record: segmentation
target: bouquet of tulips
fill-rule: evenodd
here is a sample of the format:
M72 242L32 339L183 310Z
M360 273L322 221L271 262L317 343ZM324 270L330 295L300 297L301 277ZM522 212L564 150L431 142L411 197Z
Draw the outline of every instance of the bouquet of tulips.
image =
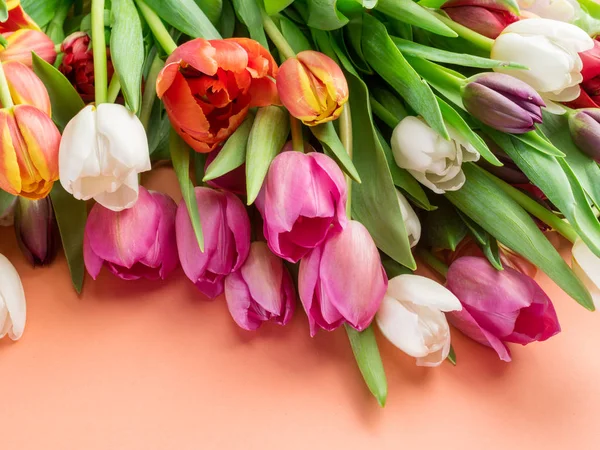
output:
M383 406L387 393L386 379L373 328L424 367L456 362L449 325L510 361L509 343L525 344L548 339L561 330L552 302L533 278L539 269L589 311L600 296L600 108L600 43L593 38L600 30L600 5L591 0L157 0L1 0L0 5L0 215L3 226L12 226L24 255L35 265L48 265L62 245L76 291L81 292L86 271L94 280L103 269L124 280L167 279L178 266L198 289L198 300L222 298L238 326L252 332L269 320L285 326L302 305L311 335L344 325L359 368L371 392ZM12 264L0 254L0 335L18 339L24 331L26 311L22 285ZM139 175L164 162L173 166L184 198L178 205L166 194L144 189ZM554 231L573 243L571 268L563 259L548 236ZM432 278L414 274L418 261L430 267Z

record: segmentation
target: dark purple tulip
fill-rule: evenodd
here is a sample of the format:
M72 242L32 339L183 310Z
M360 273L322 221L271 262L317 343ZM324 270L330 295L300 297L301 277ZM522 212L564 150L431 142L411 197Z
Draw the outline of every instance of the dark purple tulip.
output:
M573 140L579 149L595 160L600 162L600 109L594 108L587 108L577 111L569 116L569 127Z
M58 229L53 209L50 198L46 197L38 200L29 200L19 196L16 206L15 213L15 230L18 244L26 258L35 266L45 265L50 263L56 255L58 249L59 237Z
M464 86L462 94L463 103L468 112L485 124L497 130L508 133L521 134L535 129L535 123L542 123L542 114L541 107L546 106L539 94L528 84L509 75L490 72L472 78L470 82Z

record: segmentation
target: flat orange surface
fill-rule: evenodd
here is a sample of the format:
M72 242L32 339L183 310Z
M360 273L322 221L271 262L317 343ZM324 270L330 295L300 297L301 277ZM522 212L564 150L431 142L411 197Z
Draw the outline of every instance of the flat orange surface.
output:
M363 384L343 330L309 337L305 315L300 311L288 328L267 324L255 334L239 330L230 317L223 299L206 303L179 269L167 282L125 282L104 271L95 283L88 276L81 298L73 292L64 257L60 256L50 268L31 269L17 248L12 231L0 228L0 251L14 263L22 277L28 303L26 332L20 342L0 341L0 450L17 450L362 449L560 449L595 450L600 448L600 316L585 311L542 276L538 279L554 301L564 331L547 342L524 347L512 345L513 363L500 362L494 352L453 332L453 342L459 360L456 368L447 363L436 369L421 368L378 335L389 383L388 405L381 410ZM150 188L165 184L163 175L148 184Z

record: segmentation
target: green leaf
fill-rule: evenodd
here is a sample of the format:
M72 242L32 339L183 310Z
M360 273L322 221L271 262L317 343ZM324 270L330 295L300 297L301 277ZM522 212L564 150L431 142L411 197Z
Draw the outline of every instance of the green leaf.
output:
M245 163L246 157L246 149L248 140L254 121L254 115L249 114L242 124L238 128L228 139L222 149L217 156L208 167L203 179L203 181L209 181L228 173Z
M434 16L424 8L412 0L379 0L374 8L378 11L386 15L410 24L424 29L440 35L454 38L458 36L454 31Z
M147 135L149 147L149 153L153 161L160 160L170 160L169 140L171 129L171 125L163 105L162 102L157 102L154 103L147 129Z
M437 249L446 249L454 251L458 245L465 237L468 231L467 227L450 202L441 196L436 198L437 209L427 214L423 223L423 231L422 235L430 247Z
M251 38L260 43L264 48L268 49L269 47L264 30L260 9L257 2L262 0L232 0L234 9L239 20L248 28Z
M353 17L346 26L342 29L337 41L338 45L343 49L356 68L361 72L365 73L372 74L373 70L368 65L364 56L362 48L362 14L361 16Z
M287 7L295 1L293 0L264 0L264 5L266 12L269 16L273 15L281 11Z
M42 28L46 26L52 19L60 1L61 0L21 0L21 5L26 13Z
M110 43L110 51L111 59L120 82L127 106L132 112L137 113L141 105L141 91L142 73L145 55L143 34L141 21L133 0L112 0L111 16L112 20L112 27Z
M552 156L560 157L564 157L565 154L544 138L540 136L540 134L534 131L531 131L526 133L513 135L517 139L521 141L525 144L531 149Z
M312 50L312 46L309 40L295 23L285 17L281 16L279 19L280 23L281 31L284 37L293 49L295 53L308 50Z
M403 266L394 260L389 258L382 258L382 264L384 268L389 280L399 275L406 274L412 274L413 272L404 266Z
M450 349L447 359L452 365L456 366L457 363L455 351L452 345L451 344Z
M539 229L531 217L513 200L496 185L494 181L487 176L484 170L471 163L463 164L463 170L468 180L460 190L452 192L446 192L445 196L459 209L476 223L506 246L523 256L537 266L551 278L568 294L587 309L595 310L590 294L583 284L575 275L556 250Z
M325 152L328 156L332 157L351 178L361 184L361 179L353 163L336 132L334 126L330 121L326 123L310 127L310 130L323 146Z
M366 58L371 67L399 93L411 106L416 112L423 116L429 125L445 138L449 137L443 121L442 115L434 95L430 88L418 75L394 44L388 35L384 25L376 19L368 15L363 15L363 50Z
M349 19L338 10L336 6L337 0L308 0L308 19L307 24L309 27L321 30L332 30L341 28L348 23Z
M369 86L370 93L381 105L384 108L391 114L392 114L396 122L396 126L403 118L405 118L408 114L401 100L392 92L380 86L379 83Z
M486 257L493 267L499 270L503 270L502 262L500 258L498 245L496 240L491 237L487 232L463 213L459 211L457 211L463 221L468 228Z
M360 333L348 325L344 325L346 330L357 364L365 382L371 392L378 402L381 407L384 407L387 399L387 380L372 325Z
M38 56L36 53L32 53L33 69L37 76L42 80L48 92L50 98L52 109L52 118L59 128L63 129L66 125L85 105L82 99L67 78L58 70Z
M222 13L220 19L220 24L219 26L220 32L224 39L231 38L234 33L236 18L234 10L230 0L223 0L223 6Z
M55 182L50 195L53 206L61 237L63 247L71 276L73 285L77 293L81 293L85 274L85 270L83 254L83 243L85 228L87 217L87 209L86 202L75 199L72 195L65 191L60 182Z
M205 14L212 23L213 25L218 26L219 22L223 8L223 0L195 0L195 2Z
M286 142L290 131L289 116L288 111L276 106L267 106L258 110L248 138L246 153L247 202L248 205L252 204L258 195L272 160L277 156Z
M183 198L186 205L187 209L200 251L204 252L204 241L197 201L193 184L190 179L190 148L173 129L170 136L170 149L173 167L179 182Z
M217 30L205 14L193 0L144 0L151 9L157 13L160 17L178 30L192 37L196 38L200 37L206 39L221 39L221 36Z
M391 38L394 43L403 54L425 59L426 60L457 65L469 67L486 68L490 69L499 67L510 68L527 69L527 67L520 64L475 56L464 53L457 53L424 45L397 37L392 36Z
M12 205L16 198L15 196L1 189L0 190L0 217L2 217L7 209Z
M5 22L8 18L9 15L6 0L0 0L0 22Z
M431 85L436 90L453 103L464 110L460 90L462 83L465 79L463 75L450 69L444 67L421 58L406 55L406 59L413 69Z

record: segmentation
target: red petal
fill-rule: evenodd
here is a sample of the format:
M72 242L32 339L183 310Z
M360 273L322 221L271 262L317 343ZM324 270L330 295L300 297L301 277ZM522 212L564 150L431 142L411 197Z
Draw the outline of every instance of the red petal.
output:
M211 40L210 43L216 51L214 58L217 62L219 68L229 71L237 72L241 72L248 66L248 55L243 47L231 40Z
M266 49L256 41L246 38L232 38L227 41L234 41L245 49L248 55L248 68L254 71L253 77L257 78L261 78L267 75L274 77L277 75L278 68L276 63L269 51Z
M194 98L184 77L178 72L176 72L172 84L164 94L163 100L170 119L176 130L188 133L204 133L208 132L210 126L202 110Z
M167 59L166 64L175 63L185 66L189 65L200 72L209 75L213 75L217 72L218 64L215 58L216 51L209 41L199 38L185 43L178 47Z
M276 85L274 81L269 78L264 78L260 79L254 79L248 93L251 99L250 102L250 107L262 107L272 105L281 105Z

